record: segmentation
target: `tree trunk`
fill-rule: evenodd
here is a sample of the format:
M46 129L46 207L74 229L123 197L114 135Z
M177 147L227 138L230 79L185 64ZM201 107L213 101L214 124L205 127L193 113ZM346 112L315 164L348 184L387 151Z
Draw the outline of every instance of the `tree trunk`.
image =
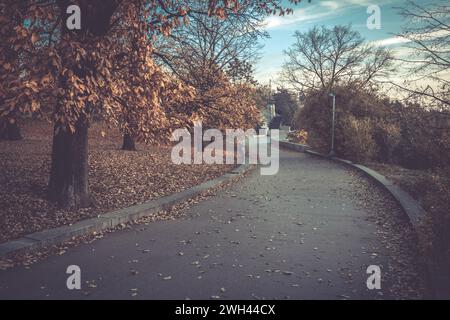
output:
M20 133L20 128L17 121L13 120L12 122L10 119L6 118L7 119L0 119L0 140L21 140L22 138L21 131Z
M52 160L49 184L49 196L51 200L56 201L62 208L80 208L90 206L88 179L88 122L85 117L81 117L76 124L76 129L74 134L67 130L58 129L56 124L53 137L52 156Z
M78 208L90 206L88 179L88 119L82 112L75 125L75 131L72 133L66 130L58 129L59 124L55 125L52 150L52 160L49 184L49 198L57 202L60 206L66 208ZM61 35L69 38L67 44L80 42L82 48L86 43L88 50L94 50L92 46L97 40L106 36L110 28L110 20L121 1L117 0L103 1L84 0L77 1L83 14L83 27L79 30L69 30L65 18L69 15L66 10L69 1L55 1L60 10L61 20ZM80 67L74 67L72 57L62 55L62 64L81 78L89 75L92 67L88 60ZM68 89L65 79L66 75L60 75L59 88L64 91Z
M136 151L135 140L134 136L133 136L130 134L126 133L123 137L123 141L122 150L132 151Z

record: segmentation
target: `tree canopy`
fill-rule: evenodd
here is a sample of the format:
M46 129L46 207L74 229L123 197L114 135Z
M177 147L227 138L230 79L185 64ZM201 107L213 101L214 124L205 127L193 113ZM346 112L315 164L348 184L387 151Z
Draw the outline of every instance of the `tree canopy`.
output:
M391 52L383 47L376 48L364 42L364 38L356 31L352 30L351 25L337 26L330 28L324 26L320 27L316 26L305 32L296 31L294 44L285 52L287 60L283 67L282 79L291 85L304 92L312 90L331 89L337 84L344 85L352 85L362 88L377 81L391 67L393 58Z
M200 118L216 126L253 126L258 119L251 89L242 83L231 85L233 74L227 75L223 67L243 66L248 55L225 55L232 58L228 64L221 64L219 51L214 51L216 60L204 59L210 64L202 69L205 79L213 79L223 90L209 86L198 97L198 89L166 72L154 60L155 41L160 37L167 37L192 19L217 26L227 19L241 19L246 11L240 8L250 8L263 14L276 14L283 15L293 11L289 8L284 8L282 0L211 0L204 2L189 0L76 0L5 0L0 3L0 33L2 40L0 44L0 122L13 123L23 115L36 115L52 120L54 124L51 170L49 182L49 196L63 206L80 207L89 205L89 188L87 180L88 164L88 147L87 136L89 121L92 116L100 117L121 128L123 134L130 138L139 137L148 142L156 142L166 139L176 126L189 126L192 121ZM74 5L82 13L80 28L72 28L68 20L72 18ZM222 45L224 50L233 46ZM195 104L191 100L197 96Z

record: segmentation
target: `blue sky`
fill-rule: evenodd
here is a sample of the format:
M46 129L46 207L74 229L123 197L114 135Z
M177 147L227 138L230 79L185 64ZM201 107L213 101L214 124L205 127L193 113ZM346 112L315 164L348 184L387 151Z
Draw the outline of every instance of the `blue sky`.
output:
M387 45L394 49L399 49L402 45L401 39L395 37L395 33L399 32L404 21L397 13L398 10L394 8L405 4L406 0L334 0L323 1L319 0L314 0L310 3L304 0L300 4L293 6L294 14L283 17L270 17L266 19L266 29L269 33L271 38L262 42L265 45L262 51L262 57L256 66L256 79L262 83L268 83L269 79L275 81L285 59L283 53L294 41L293 35L296 30L303 32L308 30L315 25L324 25L330 27L337 25L346 25L351 23L354 29L358 31L367 41L374 41L374 43L381 45ZM369 30L366 23L369 16L367 9L369 5L379 5L381 12L381 29ZM423 0L419 3L424 4L431 1Z

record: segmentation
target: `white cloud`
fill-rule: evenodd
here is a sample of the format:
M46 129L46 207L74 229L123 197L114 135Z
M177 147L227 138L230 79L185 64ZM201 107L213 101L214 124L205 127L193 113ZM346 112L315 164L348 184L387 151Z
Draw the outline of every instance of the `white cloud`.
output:
M335 10L339 8L339 3L338 3L335 1L321 1L320 4L322 6L332 10Z
M396 36L392 37L379 40L373 41L372 42L373 45L378 46L387 46L394 45L411 42L410 40L402 37Z
M302 9L296 9L293 14L288 15L284 16L271 16L265 19L265 28L268 29L282 27L287 26L301 22L305 23L310 22L316 21L328 16L335 14L335 12L331 11L316 13L308 13L308 10Z
M366 6L370 5L373 1L365 0L345 0L344 2L354 5ZM380 2L379 0L378 2Z
M346 10L357 7L366 7L372 4L373 0L342 0L338 1L334 0L325 0L327 1L322 1L307 3L302 8L296 7L293 13L285 16L271 16L265 19L266 25L265 29L279 28L289 26L293 24L314 22L323 19L327 17L336 16L343 13ZM393 0L378 0L376 4L380 5Z
M403 46L399 46L394 49L394 53L396 58L400 59L404 59L414 54L414 49L409 47Z
M373 45L378 46L386 46L397 45L411 42L412 41L408 39L403 37L398 36L394 36L389 38L373 41L372 42ZM439 30L437 31L436 31L424 34L417 35L417 38L419 38L422 40L429 40L441 37L446 37L450 36L450 31L446 30Z

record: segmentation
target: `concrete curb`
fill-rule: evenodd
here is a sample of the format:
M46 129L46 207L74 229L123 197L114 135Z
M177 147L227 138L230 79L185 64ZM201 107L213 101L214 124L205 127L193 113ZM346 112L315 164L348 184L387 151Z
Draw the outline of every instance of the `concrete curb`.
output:
M328 159L347 165L361 172L370 179L389 192L405 214L413 227L415 232L418 234L420 224L427 213L413 197L385 177L374 170L359 164L356 164L351 161L335 157L331 157L308 149L308 146L297 144L290 142L284 142L279 145L288 149L303 152L315 156ZM439 299L450 299L450 294L449 290L450 282L450 272L443 267L426 259L425 263L427 267L434 298Z
M286 141L279 140L279 145L280 147L284 147L289 149L301 152L305 152L306 151L308 147L305 145L300 144Z
M45 230L26 235L20 238L0 244L0 258L17 252L31 250L58 244L76 237L81 236L108 229L113 228L123 223L129 222L171 207L176 204L181 203L202 193L210 189L221 185L232 180L238 176L242 175L250 170L252 165L244 164L225 174L217 178L205 182L183 191L141 204L103 214L96 218L91 218L79 221L69 226L63 226Z
M416 231L420 224L421 220L425 217L426 213L419 203L406 192L382 175L374 170L362 165L354 163L351 161L335 157L329 157L319 153L306 150L305 153L306 153L325 158L344 164L356 169L385 189L390 193L406 215L409 221Z

